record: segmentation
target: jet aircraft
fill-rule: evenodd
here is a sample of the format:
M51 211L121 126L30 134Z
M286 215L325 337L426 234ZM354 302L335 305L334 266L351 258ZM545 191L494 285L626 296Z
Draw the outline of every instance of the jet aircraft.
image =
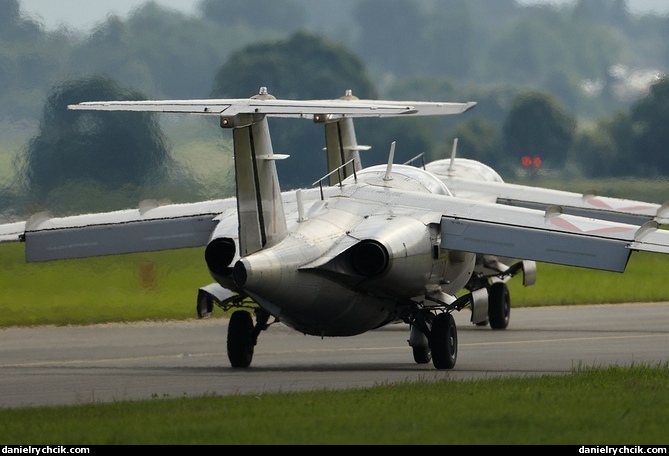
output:
M232 129L237 197L196 203L161 205L145 201L138 209L55 218L43 212L23 222L0 227L0 241L25 241L27 262L204 246L204 263L215 282L198 289L197 313L202 318L212 315L214 305L231 312L226 347L230 364L240 369L250 366L260 333L278 321L304 334L319 337L341 337L358 335L393 323L405 323L415 363L432 363L436 369L454 369L458 353L457 329L452 313L469 307L472 323L502 330L509 324L510 298L506 281L521 271L526 285L534 283L537 261L595 269L623 272L633 250L669 254L669 232L658 228L667 218L667 206L507 184L485 164L454 156L419 167L408 164L394 164L394 142L386 164L362 168L353 119L464 114L476 103L361 100L350 94L334 100L280 100L262 88L255 97L237 99L85 102L69 106L72 110L141 111L218 116L221 128ZM287 157L273 152L268 119L272 117L306 118L324 127L328 172L310 188L281 192L275 161Z

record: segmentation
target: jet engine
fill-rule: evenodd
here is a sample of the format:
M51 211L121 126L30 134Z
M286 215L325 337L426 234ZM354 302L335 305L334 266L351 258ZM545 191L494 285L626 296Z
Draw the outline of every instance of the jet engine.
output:
M230 235L237 232L237 226L236 213L220 220L216 228L212 233L208 243L205 248L205 260L210 274L214 280L218 283L234 290L234 284L231 278L233 264L239 257L238 239Z
M423 295L431 291L445 287L454 293L463 287L470 275L466 273L473 268L473 255L466 255L444 251L439 248L439 224L425 224L413 218L397 217L389 220L384 217L382 220L370 220L369 226L362 225L348 234L353 238L365 231L364 235L352 245L338 254L330 261L317 268L319 271L332 273L338 279L348 283L354 283L359 289L379 295L398 296L409 298Z

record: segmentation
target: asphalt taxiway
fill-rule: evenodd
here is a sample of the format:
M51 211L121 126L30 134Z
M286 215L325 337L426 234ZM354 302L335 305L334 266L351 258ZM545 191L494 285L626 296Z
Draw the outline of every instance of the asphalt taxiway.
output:
M415 380L491 378L504 376L557 375L568 374L580 366L594 366L666 363L669 359L669 302L530 308L512 308L510 325L505 331L471 325L469 310L454 314L458 326L459 348L457 364L453 370L436 370L432 364L415 364L408 342L408 327L402 323L354 337L322 338L302 335L280 324L273 325L260 335L251 367L245 369L230 368L226 353L227 320L222 318L162 323L109 324L80 327L53 327L9 328L0 330L0 408L149 399L159 397L190 397L210 394L227 395L351 388Z

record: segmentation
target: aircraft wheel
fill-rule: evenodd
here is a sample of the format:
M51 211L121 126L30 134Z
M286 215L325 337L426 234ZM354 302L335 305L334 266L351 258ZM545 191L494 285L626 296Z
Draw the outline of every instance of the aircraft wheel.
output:
M454 318L450 313L443 313L435 316L432 326L430 337L430 346L432 354L432 361L436 369L451 369L455 366L457 358L457 330Z
M243 310L239 310L232 313L229 322L227 338L227 354L232 367L238 367L243 368L248 367L251 363L254 351L254 343L252 335L253 327L253 320L252 315L248 312Z
M432 358L431 351L429 346L422 347L413 347L413 353L414 361L418 364L425 364L430 362Z
M411 329L411 340L418 345L412 346L414 361L418 364L428 364L432 359L431 350L429 344L429 334L432 323L434 317L434 313L429 311L424 311L417 314L415 322ZM422 331L418 329L422 327Z
M476 326L487 326L489 323L489 318L487 317L484 321L477 323L476 322Z
M488 315L489 323L492 329L504 329L508 326L510 318L510 295L507 284L503 282L496 282L490 287L489 294L489 302Z

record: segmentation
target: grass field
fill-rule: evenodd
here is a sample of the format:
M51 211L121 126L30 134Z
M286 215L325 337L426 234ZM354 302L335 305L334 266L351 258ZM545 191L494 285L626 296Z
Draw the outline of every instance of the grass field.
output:
M532 378L402 383L362 389L279 394L167 399L31 409L0 410L0 443L7 445L67 444L71 445L166 444L314 445L327 444L408 444L625 445L668 445L667 425L669 418L669 367L665 366L635 366L630 368L578 369L573 375Z
M669 364L655 366L578 367L568 376L408 383L342 391L317 391L302 393L190 398L158 398L148 401L0 410L0 443L7 445L70 444L75 445L112 444L466 444L669 445ZM33 264L25 264L23 244L0 244L0 327L29 325L83 325L116 321L173 320L196 318L195 304L198 287L213 282L205 268L202 248ZM539 263L536 285L525 288L518 277L509 282L513 307L607 303L669 300L669 256L634 252L624 274ZM226 317L219 310L214 317Z
M196 316L195 305L198 288L213 281L206 269L201 248L142 254L25 264L22 244L0 244L0 304L4 310L0 319L0 327L20 325L66 324L86 324L123 321L164 320L192 318Z
M0 305L4 311L0 314L0 327L50 324L59 325L151 320L166 320L196 318L195 306L198 288L213 282L206 269L202 249L198 248L159 252L26 264L24 260L24 245L18 243L0 244ZM669 269L669 256L635 251L624 273L597 271L542 263L538 264L537 283L529 287L523 287L519 276L509 282L513 307L525 306L590 304L669 300L669 283L666 279L666 273ZM224 316L220 310L213 316Z
M300 393L153 399L146 401L0 410L0 442L7 445L68 444L77 445L112 444L489 444L668 445L666 425L669 420L669 364L655 366L581 367L568 376L408 383L342 391L316 391ZM166 320L195 318L196 288L212 281L204 267L201 249L197 249L30 264L24 264L22 244L0 244L0 327L48 324L88 324L115 321ZM625 274L593 271L539 263L537 284L524 289L517 278L511 281L513 307L525 306L669 300L668 256L634 253Z

